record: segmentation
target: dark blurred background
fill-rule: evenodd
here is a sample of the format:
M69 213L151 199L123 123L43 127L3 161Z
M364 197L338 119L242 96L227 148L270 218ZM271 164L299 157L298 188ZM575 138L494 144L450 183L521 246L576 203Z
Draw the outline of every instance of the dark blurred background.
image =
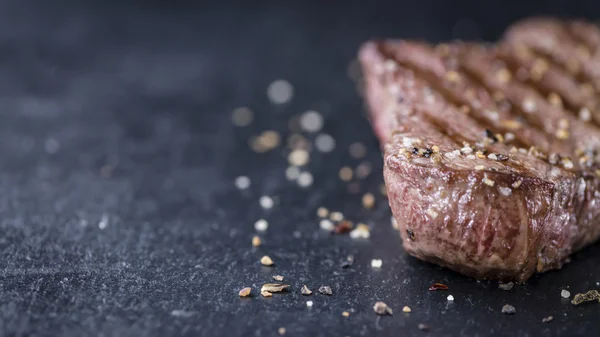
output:
M413 38L434 41L453 39L496 40L507 25L529 15L545 15L599 19L599 1L237 1L59 1L4 0L0 2L0 334L8 336L276 336L285 329L286 336L410 336L560 336L593 335L597 330L598 306L573 307L559 295L563 288L575 293L598 287L599 245L578 253L564 270L539 276L509 292L500 291L495 282L478 282L406 256L390 223L387 202L378 192L382 181L379 147L364 116L363 104L347 71L361 43L373 37ZM284 139L290 135L289 119L311 108L325 118L322 132L332 136L337 147L330 154L313 151L306 169L315 181L305 189L286 179L286 144L260 155L249 148L248 140L266 130L275 130ZM315 212L320 205L343 212L349 218L367 223L373 229L369 240L354 240L321 232ZM358 141L365 145L372 174L349 187L337 177L341 165L355 166L361 162L348 156L348 145ZM268 85L279 78L293 85L293 98L284 105L271 104L266 95ZM277 273L284 276L292 291L265 299L257 291ZM245 105L255 113L253 123L240 129L231 123L232 110ZM255 221L262 217L270 223L260 248L251 248ZM315 290L322 285L331 285L334 295L302 297L298 292L303 283ZM376 318L371 306L380 299L395 309L395 317ZM361 208L361 194L376 194L376 206L372 211ZM244 175L251 180L250 188L241 191L234 186L235 177ZM429 284L440 281L450 286L450 292L428 292ZM258 260L267 253L276 261L276 268L260 267ZM263 194L275 199L275 207L263 210L258 201ZM252 286L254 297L241 300L236 292L244 286ZM518 308L515 316L501 315L500 308L508 302ZM342 269L338 264L350 254L356 258L353 267ZM381 271L370 267L371 258L383 259ZM429 325L429 332L418 331L419 323ZM412 314L400 313L405 304L412 308ZM540 321L552 314L554 321L547 324ZM455 303L445 301L448 294L455 296ZM313 143L314 133L304 136Z

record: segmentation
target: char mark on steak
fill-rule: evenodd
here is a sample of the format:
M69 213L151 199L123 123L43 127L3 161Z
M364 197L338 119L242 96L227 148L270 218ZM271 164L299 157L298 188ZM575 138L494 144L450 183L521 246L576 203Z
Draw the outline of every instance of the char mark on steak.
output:
M516 24L508 30L504 40L493 46L457 42L433 46L425 43L401 41L370 41L361 48L359 57L363 69L365 94L374 129L384 147L384 175L391 207L399 226L405 250L413 256L442 265L474 277L524 281L534 273L560 268L569 254L598 239L600 235L600 195L598 180L600 173L600 110L598 106L600 83L600 30L584 22L563 22L550 19L533 19Z

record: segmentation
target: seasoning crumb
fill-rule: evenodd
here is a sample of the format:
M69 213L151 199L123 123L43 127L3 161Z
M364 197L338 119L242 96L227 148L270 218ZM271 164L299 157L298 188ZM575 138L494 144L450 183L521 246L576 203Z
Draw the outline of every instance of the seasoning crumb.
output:
M331 287L327 286L322 286L318 288L319 293L320 293L324 295L333 295Z
M255 230L260 231L262 232L267 230L268 226L268 222L267 221L263 219L258 219L260 220L256 221L254 225L255 229Z
M313 305L313 301L307 301L306 303L307 307L312 307Z
M438 213L434 210L432 208L428 208L426 211L426 212L432 219L436 219L438 215Z
M329 216L330 216L330 220L333 221L338 222L343 220L344 218L343 214L340 212L331 212Z
M383 261L380 259L373 259L371 262L371 267L376 268L381 268L382 266Z
M319 226L322 230L329 231L333 231L335 227L332 221L331 221L327 219L323 219L319 222Z
M272 293L277 293L282 292L288 289L290 285L275 283L267 283L262 286L261 291L261 295L263 292ZM269 297L271 296L267 296L265 297Z
M309 187L313 182L313 177L311 173L309 172L303 172L298 176L298 180L297 181L299 186L302 187Z
M347 311L343 311L345 312L342 312L342 316L347 317L351 316L349 315L351 314Z
M360 159L364 157L365 156L367 151L366 146L361 143L358 142L351 144L349 148L349 152L352 157L356 159Z
M353 175L353 170L349 167L345 166L341 168L339 172L339 178L343 181L349 181L352 179Z
M282 327L281 326L278 330L278 333L281 335L285 335L286 331L286 328Z
M329 135L325 134L321 134L316 137L315 142L315 147L321 152L331 152L335 147L335 140Z
M386 303L379 301L380 302L376 302L373 308L376 314L381 315L393 315L393 311L391 307L389 307Z
M363 239L368 239L370 236L370 230L368 226L364 224L360 223L359 223L354 230L351 231L349 235L351 238L356 239L362 238Z
M447 290L449 289L448 286L442 283L435 283L431 285L428 290L431 291L443 290Z
M306 285L303 285L302 289L301 287L301 294L305 296L308 296L312 294L312 292Z
M241 190L246 189L250 187L250 179L246 176L240 176L235 179L235 186L239 189Z
M275 275L271 277L273 278L273 279L277 281L283 281L284 277L280 275Z
M232 113L232 122L235 126L239 127L243 127L248 125L252 123L253 117L253 113L249 108L245 107L240 107L235 109L234 109Z
M453 295L448 295L447 297L447 301L449 302L453 302L454 300L454 299Z
M569 291L564 289L562 290L561 291L561 297L566 299L570 297L571 295Z
M511 185L514 188L516 188L520 187L523 181L524 180L520 179L516 181Z
M498 288L505 291L509 291L514 287L514 283L513 282L510 282L506 283L500 283L498 287L500 287Z
M334 231L335 234L343 234L347 233L351 231L353 227L353 224L349 221L345 220L340 222L335 226Z
M309 152L303 149L296 149L292 151L291 151L288 156L288 163L293 166L303 166L307 164L309 162L310 156Z
M262 243L260 237L256 236L255 235L252 239L252 246L255 247L259 247L261 244Z
M270 209L273 207L274 203L273 199L271 197L267 196L261 196L259 200L259 202L262 208L265 209Z
M427 331L429 330L429 326L428 325L423 323L419 323L418 325L418 329L422 331Z
M250 296L251 292L251 288L249 287L245 287L239 291L239 296L242 297L246 297Z
M392 216L391 219L391 225L393 229L398 230L399 230L399 227L396 219Z
M404 306L402 310L404 313L408 313L412 312L411 308L407 306Z
M506 304L502 307L501 312L504 314L511 315L516 313L516 309L514 306L507 304Z
M292 181L297 180L300 174L300 170L298 167L294 166L291 166L287 168L285 172L286 178L287 180Z
M492 180L486 177L485 176L482 180L483 183L491 187L493 187L495 184L496 183Z
M367 177L371 172L371 164L367 162L362 162L357 166L355 171L356 175L359 179L363 179Z
M265 255L260 259L260 263L265 266L270 266L274 265L274 263L272 259L269 256Z
M552 321L554 319L553 316L546 316L548 317L544 317L542 320L543 323L547 323Z
M367 193L363 195L362 200L362 204L364 208L370 209L374 207L375 203L375 198L373 194L371 193Z
M264 297L272 297L272 293L268 291L261 290L261 295Z
M267 91L267 95L269 99L272 103L278 104L282 104L288 102L292 98L293 94L293 87L288 81L280 79L273 82L268 86Z
M320 113L310 110L303 113L300 117L300 125L303 130L307 132L312 133L320 131L324 123L323 118Z
M574 305L578 305L583 303L592 301L597 300L600 302L600 293L596 290L591 290L587 292L582 294L581 293L577 294L574 296L572 301L570 302Z
M385 197L387 197L387 189L385 184L381 184L379 189L381 194Z
M321 207L317 209L317 215L321 218L326 218L329 214L329 212L327 208Z

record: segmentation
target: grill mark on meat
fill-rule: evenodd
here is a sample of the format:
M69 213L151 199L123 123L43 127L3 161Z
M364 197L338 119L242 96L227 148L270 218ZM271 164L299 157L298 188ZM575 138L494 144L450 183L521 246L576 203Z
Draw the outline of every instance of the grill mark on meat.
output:
M472 118L485 129L493 130L495 134L499 133L503 134L512 133L515 139L509 142L514 146L528 148L542 141L545 136L529 128L521 128L516 126L516 121L512 119L511 114L497 106L484 86L478 86L469 78L464 78L459 81L453 82L447 78L456 70L444 64L445 59L427 45L412 45L418 48L420 52L408 53L396 52L382 48L382 53L389 58L397 61L412 70L416 77L421 78L444 97L446 101L450 102L459 110L467 108L466 114ZM423 58L436 63L437 67L422 67Z
M520 107L522 113L528 116L530 121L541 123L546 133L554 137L551 143L551 148L562 155L572 158L577 166L580 161L576 157L583 157L583 153L596 153L600 142L598 135L598 129L575 118L561 108L553 106L540 96L535 87L523 84L513 80L503 83L491 76L487 70L492 68L495 59L491 56L471 48L461 56L461 65L464 65L465 69L476 75L490 86L503 92L512 105ZM587 166L591 166L590 158L586 157L581 161ZM531 106L531 112L527 113L527 101Z
M600 31L596 25L587 22L575 21L565 23L568 31L571 37L579 42L584 44L588 50L593 55L600 47Z
M587 47L579 42L576 35L573 34L573 30L568 29L566 25L559 21L554 19L541 18L539 19L531 19L517 24L507 31L504 38L517 46L527 47L539 54L544 56L560 65L565 69L580 82L591 82L598 91L600 84L597 80L600 73L600 69L598 69L598 60L590 57Z
M581 118L581 111L585 108L596 125L600 125L600 112L596 111L597 101L594 94L581 89L582 84L576 81L555 63L539 57L528 57L520 53L516 52L512 46L506 45L499 48L499 56L509 67L513 73L521 74L517 79L529 85L535 89L549 100L557 100L552 104L565 107L567 111Z

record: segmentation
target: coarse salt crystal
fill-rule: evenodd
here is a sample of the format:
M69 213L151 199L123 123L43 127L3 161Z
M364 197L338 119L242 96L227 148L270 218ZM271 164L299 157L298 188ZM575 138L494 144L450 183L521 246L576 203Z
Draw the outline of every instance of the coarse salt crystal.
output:
M268 227L268 223L267 221L263 219L259 219L259 220L255 222L254 226L256 231L266 231Z
M247 189L250 185L250 179L246 176L240 176L235 179L235 186L239 189Z
M497 154L491 153L493 154L489 154L488 157L489 159L496 160L498 159L496 155Z
M470 147L464 147L460 150L463 154L467 155L472 153L473 151L474 150Z
M438 215L438 213L434 210L432 208L428 208L426 212L432 219L436 219Z
M301 172L297 180L299 186L303 187L307 187L313 184L313 177L311 173L309 172Z
M569 298L571 295L569 291L564 289L561 292L561 297L565 298Z
M259 202L262 208L265 209L270 209L273 207L274 203L272 198L268 196L261 196L259 200Z
M307 307L312 307L313 305L313 301L307 301L306 303Z
M333 222L327 219L323 219L319 222L319 226L322 230L329 231L333 231L335 226L334 226Z
M298 179L298 178L300 174L300 170L298 167L294 166L291 166L287 168L285 173L286 177L286 179L292 181Z
M380 259L373 259L371 262L371 267L376 268L381 268L382 266L383 261Z
M447 301L452 302L454 301L454 299L453 295L448 295L447 297Z
M512 190L510 188L506 187L500 187L498 188L501 194L505 196L510 196L512 194Z

